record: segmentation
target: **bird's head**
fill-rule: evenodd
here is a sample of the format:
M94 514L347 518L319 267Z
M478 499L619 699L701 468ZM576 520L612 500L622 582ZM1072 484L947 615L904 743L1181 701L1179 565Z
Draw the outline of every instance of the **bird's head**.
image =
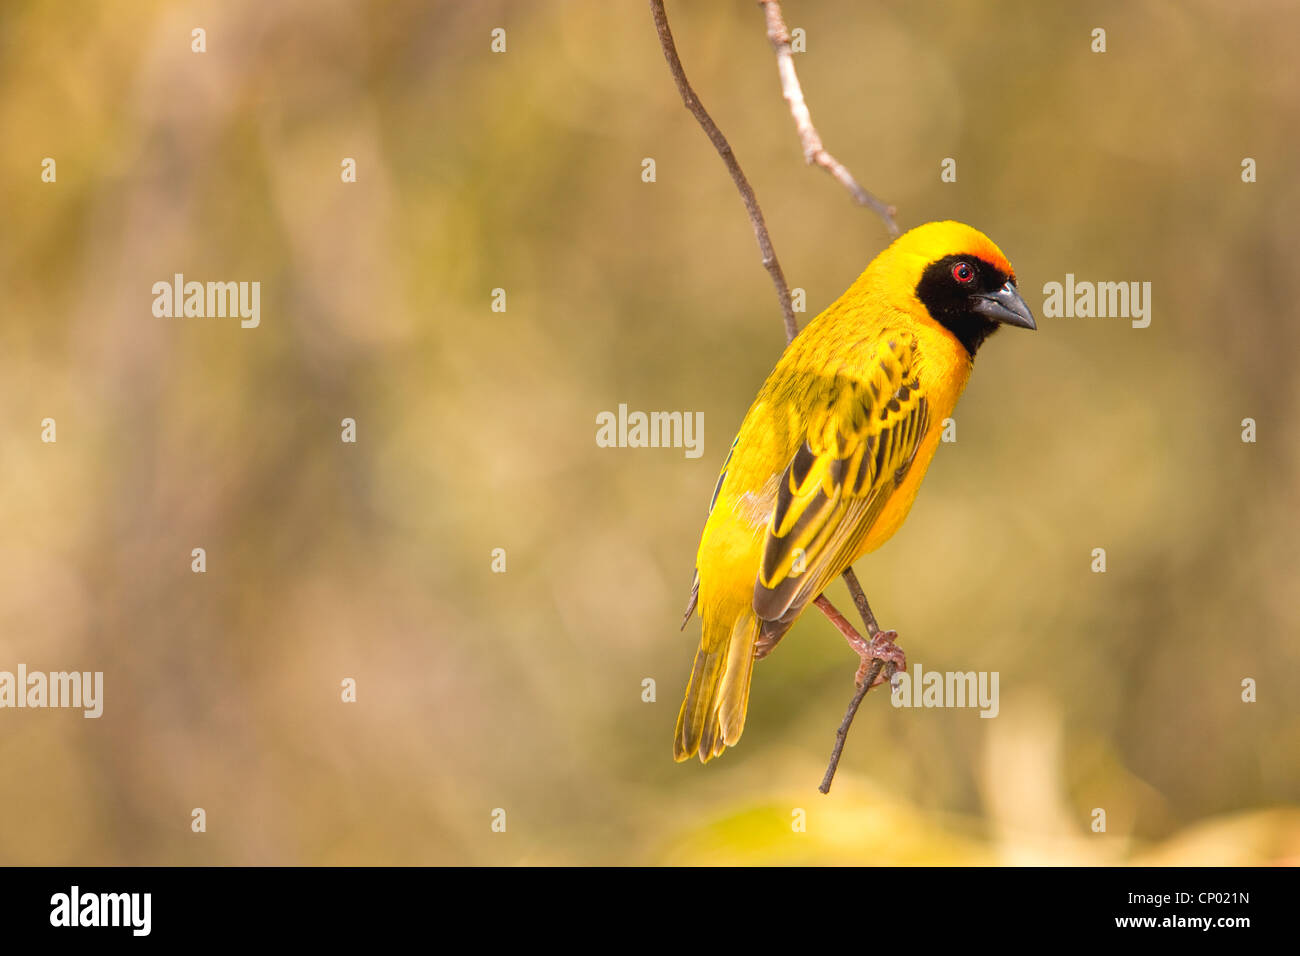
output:
M880 258L891 260L891 269L904 280L896 292L919 300L929 318L955 336L972 358L982 342L1002 324L1036 330L1034 318L1017 289L1014 270L999 248L979 230L955 221L930 222L901 235Z

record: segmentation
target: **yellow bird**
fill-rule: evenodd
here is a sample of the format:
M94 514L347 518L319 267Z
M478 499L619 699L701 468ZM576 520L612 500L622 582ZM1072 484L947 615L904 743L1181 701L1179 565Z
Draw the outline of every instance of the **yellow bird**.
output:
M749 410L718 478L697 557L695 581L685 620L699 607L703 634L676 726L674 756L679 762L697 754L704 763L738 741L744 726L754 661L766 655L824 589L864 554L882 545L903 524L938 445L942 428L967 384L976 350L1002 324L1035 330L1034 318L1017 290L1012 266L992 240L968 225L951 221L925 224L902 235L876 257L850 288L802 331L786 349ZM863 654L863 675L868 659L887 656L875 641Z

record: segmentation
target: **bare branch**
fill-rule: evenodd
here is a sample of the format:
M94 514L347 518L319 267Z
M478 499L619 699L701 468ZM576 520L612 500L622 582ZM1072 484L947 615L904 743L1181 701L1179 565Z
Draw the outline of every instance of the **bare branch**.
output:
M770 274L783 310L787 343L793 340L799 329L793 310L789 289L778 261L757 199L726 138L706 110L688 81L676 49L662 0L648 0L663 52L685 106L692 114L703 129L726 166L744 202L760 251L763 265Z
M782 15L778 0L758 0L765 13L768 37L776 54L783 95L789 106L807 163L820 166L844 186L858 203L871 209L881 218L892 237L897 237L900 231L895 219L896 209L873 195L857 183L848 169L826 150L811 118L794 65L790 36Z
M845 745L847 735L862 699L878 679L882 666L886 667L886 679L891 683L897 666L894 661L872 656L879 652L875 646L877 636L882 633L854 572L850 566L843 575L866 627L868 639L864 640L853 626L830 602L823 593L814 599L814 604L841 633L854 651L863 661L856 675L857 690L838 729L827 771L819 788L822 793L828 793ZM889 643L895 635L891 632L883 637Z
M837 732L828 767L819 789L823 794L828 794L846 742L848 732L864 697L874 684L884 665L886 676L886 682L891 684L897 667L892 661L887 662L877 659L870 666L862 683L851 700ZM850 565L842 574L864 624L869 639L874 638L881 631L854 570ZM840 620L847 626L847 621L839 614ZM831 618L832 623L839 627L840 623ZM823 608L829 619L830 614Z
M865 593L860 584L852 567L851 566L843 572L843 577L849 589L855 604L862 618L867 631L868 638L874 638L880 630L879 626L867 600Z
M893 661L886 662L875 660L862 683L851 700L845 715L836 732L836 737L828 767L818 790L824 794L828 794L841 757L849 729L864 697L874 684L883 666L885 670L887 684L892 682L896 667Z

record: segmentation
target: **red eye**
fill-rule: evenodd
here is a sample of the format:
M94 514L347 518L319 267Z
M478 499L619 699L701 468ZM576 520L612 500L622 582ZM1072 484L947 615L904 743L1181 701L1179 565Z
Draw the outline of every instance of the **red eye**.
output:
M954 279L959 283L964 285L969 284L974 281L975 275L975 270L969 263L962 261L953 266L952 273Z

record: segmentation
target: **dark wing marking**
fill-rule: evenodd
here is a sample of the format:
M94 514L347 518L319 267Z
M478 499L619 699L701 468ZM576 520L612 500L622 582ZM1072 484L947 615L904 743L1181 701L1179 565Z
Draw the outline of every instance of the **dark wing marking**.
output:
M830 400L809 418L806 438L782 474L755 587L754 610L766 621L789 621L848 566L892 494L909 469L927 429L930 412L916 375L915 343L911 337L899 333L878 348L866 380L838 376L829 389Z

